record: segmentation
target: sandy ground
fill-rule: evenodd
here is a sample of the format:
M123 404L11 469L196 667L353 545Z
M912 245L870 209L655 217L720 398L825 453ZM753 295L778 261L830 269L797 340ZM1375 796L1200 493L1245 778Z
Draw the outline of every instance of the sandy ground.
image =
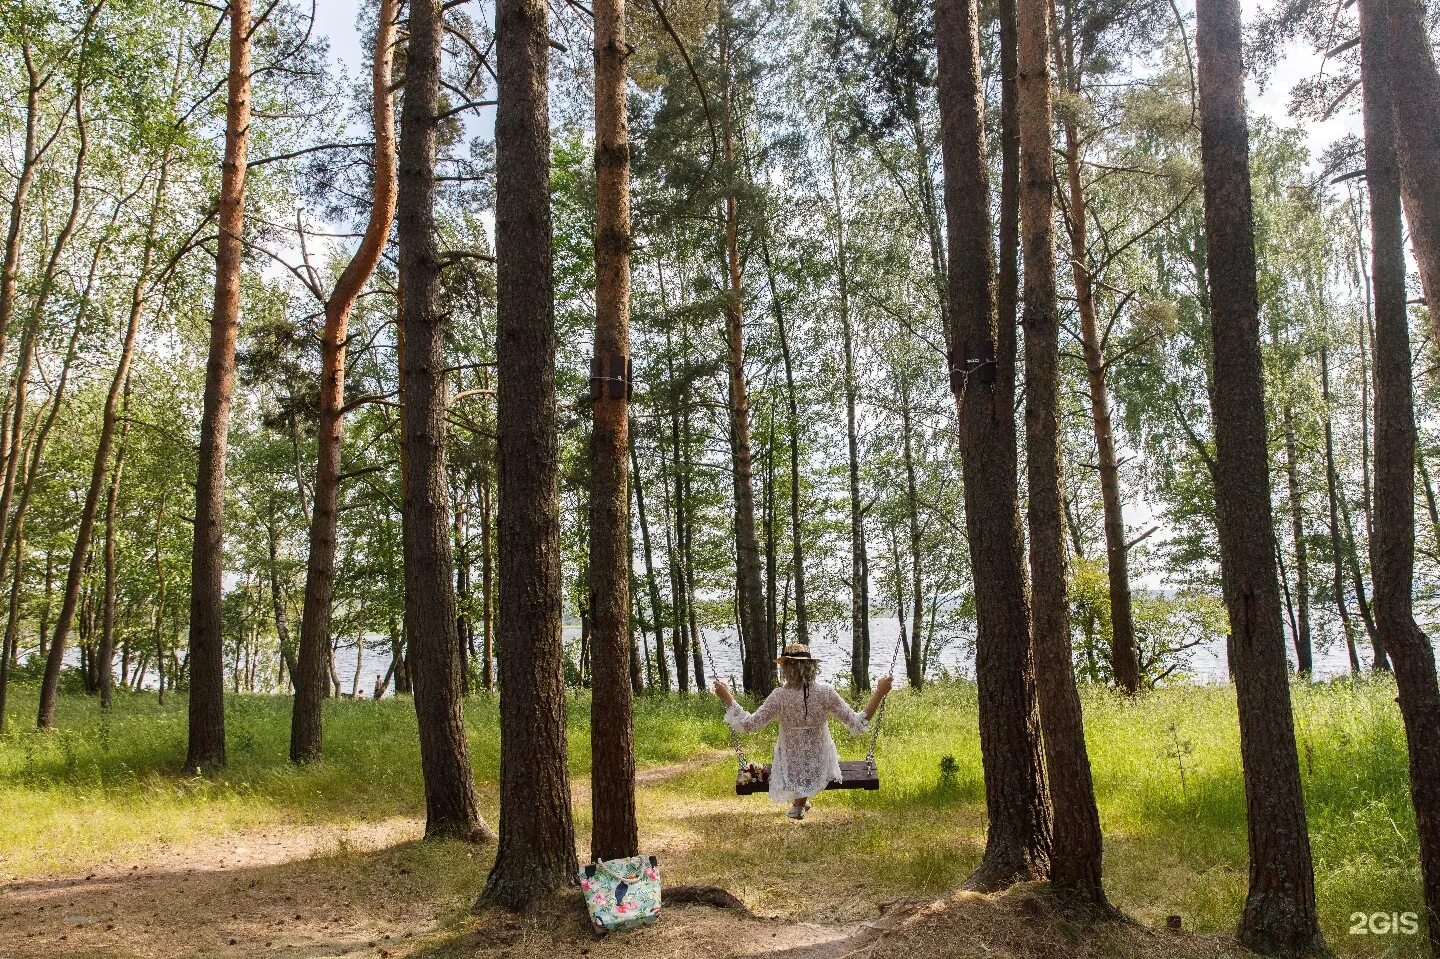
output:
M243 956L439 959L468 956L544 959L567 956L601 959L704 957L708 959L920 959L924 957L1007 959L1226 957L1242 954L1228 938L1178 935L1129 923L1086 924L1069 919L1050 903L1042 887L1025 887L996 897L960 893L932 902L876 904L858 887L848 914L808 922L698 906L670 907L657 925L634 933L601 937L590 931L577 893L560 896L528 915L492 911L472 917L467 906L483 882L490 851L456 844L422 843L423 821L399 817L350 827L296 826L201 838L183 844L157 845L136 866L104 861L78 872L0 884L0 959L230 959ZM640 774L650 784L715 760L709 755ZM588 782L576 782L577 801L588 792Z

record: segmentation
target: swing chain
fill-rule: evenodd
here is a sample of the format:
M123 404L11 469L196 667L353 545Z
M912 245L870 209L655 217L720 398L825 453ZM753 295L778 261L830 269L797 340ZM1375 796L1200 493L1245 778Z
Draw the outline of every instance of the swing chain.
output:
M888 696L880 701L872 726L871 738L866 758L867 764L874 766L876 753ZM892 679L901 647L901 634L897 632L897 638L886 675Z
M750 763L738 735L730 725L726 723L732 746L736 754L737 766L737 776L745 771ZM710 667L711 674L717 681L719 677L713 656L703 630L700 633L702 649Z

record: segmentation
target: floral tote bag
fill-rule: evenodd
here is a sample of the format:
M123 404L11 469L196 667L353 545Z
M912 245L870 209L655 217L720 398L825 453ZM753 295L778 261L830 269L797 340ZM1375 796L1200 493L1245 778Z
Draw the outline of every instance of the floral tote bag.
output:
M656 857L637 856L592 863L582 868L578 876L590 919L598 931L625 931L652 923L659 917L661 905L661 884Z

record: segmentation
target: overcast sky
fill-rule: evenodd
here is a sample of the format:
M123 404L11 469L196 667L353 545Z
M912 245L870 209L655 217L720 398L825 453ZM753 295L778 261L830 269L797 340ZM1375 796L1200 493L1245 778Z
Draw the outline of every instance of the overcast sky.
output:
M356 23L357 11L364 9L366 17L373 16L374 0L317 0L317 29L330 38L332 56L346 64L352 76L361 70L361 53ZM1293 47L1275 72L1268 87L1262 92L1252 86L1250 92L1250 109L1266 115L1286 126L1296 125L1285 113L1290 89L1296 79L1316 72L1320 58L1312 52ZM1310 124L1307 132L1313 154L1317 153L1346 132L1358 132L1358 120L1353 114L1333 118L1323 124ZM1269 8L1276 0L1241 0L1243 13L1247 21L1253 20L1258 11ZM1182 9L1192 6L1190 0L1181 0Z

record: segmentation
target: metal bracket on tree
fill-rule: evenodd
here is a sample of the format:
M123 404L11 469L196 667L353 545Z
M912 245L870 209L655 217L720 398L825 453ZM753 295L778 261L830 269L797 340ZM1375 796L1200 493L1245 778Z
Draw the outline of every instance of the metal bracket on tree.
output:
M987 341L979 344L960 343L952 347L948 353L950 380L952 392L963 393L970 377L975 376L981 384L987 385L994 384L996 377L995 349L993 342Z
M592 355L589 380L591 401L599 401L607 392L605 384L609 383L608 396L613 399L624 398L628 400L633 396L633 364L629 357L618 351L612 351L607 355Z

